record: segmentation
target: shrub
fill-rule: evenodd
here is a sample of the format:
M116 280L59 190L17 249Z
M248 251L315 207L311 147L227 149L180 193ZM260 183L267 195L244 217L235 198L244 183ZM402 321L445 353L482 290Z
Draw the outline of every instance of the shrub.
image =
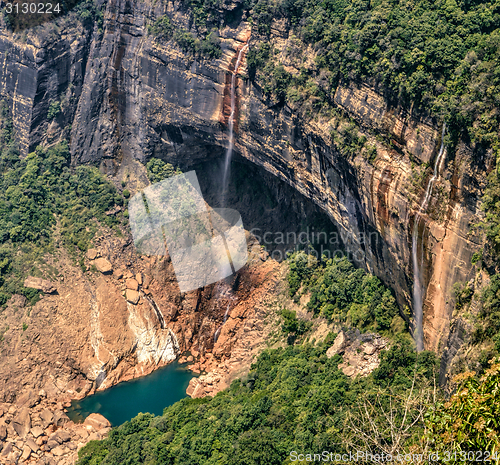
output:
M167 163L160 159L156 158L151 158L146 165L148 177L152 184L163 180L173 176L177 174L181 174L181 172L178 168L176 169L169 163Z
M47 119L50 121L56 117L61 111L61 106L59 101L52 101L49 106L48 114L47 115Z
M449 451L477 451L488 452L492 455L499 453L500 435L500 365L497 360L479 380L473 372L467 372L457 376L454 381L459 384L459 388L447 403L440 402L430 409L426 417L429 435L433 449L438 452ZM496 464L498 459L491 461Z

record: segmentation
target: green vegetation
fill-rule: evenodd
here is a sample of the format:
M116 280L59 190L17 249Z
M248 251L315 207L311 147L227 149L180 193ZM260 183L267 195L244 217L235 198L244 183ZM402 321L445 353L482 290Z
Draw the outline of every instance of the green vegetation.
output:
M172 39L177 43L184 53L199 58L216 59L221 57L222 51L218 34L216 30L207 33L200 39L194 34L181 27L175 27L171 20L166 14L157 19L148 30L159 40L165 40L167 41Z
M48 115L47 113L47 118L49 121L55 118L61 111L61 106L59 101L52 101L49 106Z
M155 183L163 180L178 174L182 173L179 168L175 169L170 163L167 163L160 159L156 158L151 158L146 165L148 177L151 183Z
M290 256L290 272L288 278L290 289L290 295L297 298L302 294L309 292L311 296L307 306L316 315L324 316L330 321L337 323L345 324L365 330L371 329L381 331L387 331L391 329L391 325L396 325L399 318L395 300L391 293L378 278L354 267L346 257L329 259L322 258L321 262L301 251Z
M382 402L387 409L396 398L389 393L395 388L402 395L413 389L423 394L436 368L436 359L432 353L422 353L417 356L408 338L399 338L384 358L380 371L368 377L350 380L337 367L341 357L326 358L326 344L315 346L309 344L289 346L285 349L268 350L261 354L245 379L234 381L230 388L218 394L213 398L185 399L165 409L162 416L142 414L110 432L109 438L100 442L92 441L80 451L78 465L171 464L281 465L288 462L289 452L310 453L326 450L337 452L345 452L345 439L352 431L349 413L357 411L366 401L377 397L380 392L385 393ZM410 413L403 421L405 427L415 421L413 432L424 432L424 422L419 412L425 397L420 397L410 408ZM410 446L411 436L404 436L400 443L402 451ZM391 434L387 430L380 441L391 442ZM400 358L401 353L407 354L406 358Z
M281 326L282 332L287 336L289 344L295 342L295 338L304 335L311 327L313 323L302 319L297 318L296 312L286 309L282 309L281 314L283 321Z
M303 68L299 76L281 76L280 81L292 88L302 88L308 80L320 84L314 96L331 103L337 87L341 81L369 82L384 91L389 102L397 102L408 108L420 108L448 121L452 137L457 138L460 133L476 142L491 144L497 140L498 116L495 110L499 105L500 85L500 65L498 61L500 42L500 9L496 0L476 2L439 0L434 2L423 0L394 2L390 0L371 2L367 0L339 0L323 2L315 0L282 0L275 2L259 0L253 8L254 29L264 40L270 33L271 18L284 18L292 32L301 42L295 53L305 53L305 46L310 46L318 53L314 65ZM251 50L248 55L250 74L263 89L265 93L274 94L277 99L285 94L283 87L270 85L283 71L271 46L267 43Z
M428 434L431 441L432 450L437 452L456 451L482 451L485 458L488 451L492 457L491 463L500 463L500 365L497 360L486 373L478 380L473 372L467 372L458 376L455 381L460 383L459 388L447 402L439 402L429 410L426 420L429 427ZM459 463L464 461L459 457L450 463Z
M69 168L70 157L68 145L65 141L47 149L40 147L23 159L20 158L12 133L12 123L7 112L6 106L3 102L0 107L0 306L13 294L18 293L24 295L33 303L38 299L39 292L32 289L25 289L22 283L27 274L40 275L35 264L43 262L45 253L54 251L53 236L57 228L62 242L75 257L86 251L100 224L115 228L121 221L120 215L108 215L104 213L117 205L123 205L123 199L112 184L106 180L96 167L80 166L73 170Z

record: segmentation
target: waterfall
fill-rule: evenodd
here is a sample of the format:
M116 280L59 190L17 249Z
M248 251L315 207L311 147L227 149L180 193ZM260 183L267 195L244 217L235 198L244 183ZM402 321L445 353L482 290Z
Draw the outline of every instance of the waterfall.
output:
M229 302L228 304L224 315L223 322L216 331L214 335L214 344L216 343L221 331L222 327L227 320L229 312L230 306Z
M228 120L229 136L229 145L225 155L222 189L222 197L223 201L222 204L224 204L225 196L227 188L231 161L234 145L234 123L236 107L236 88L237 74L245 51L248 47L248 44L245 44L238 53L234 69L231 79L230 100L230 115Z
M418 258L418 227L420 216L425 213L432 193L433 185L439 175L443 158L445 153L444 140L446 125L443 123L440 148L434 166L433 175L429 181L423 201L415 217L412 236L412 260L414 280L413 287L413 301L416 327L415 330L415 337L417 345L417 351L424 351L423 330L423 297L424 293L423 284L422 272L421 268L423 264L423 243L422 246L422 255L420 261Z

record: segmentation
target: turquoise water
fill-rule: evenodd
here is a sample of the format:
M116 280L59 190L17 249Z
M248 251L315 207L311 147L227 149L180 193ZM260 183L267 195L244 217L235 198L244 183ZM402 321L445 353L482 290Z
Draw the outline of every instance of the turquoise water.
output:
M186 389L190 380L195 375L190 371L185 366L174 362L155 371L149 375L129 381L120 383L110 388L87 397L81 400L73 400L67 414L75 422L81 422L91 413L99 413L105 416L113 426L117 426L134 417L140 412L144 413L148 412L157 415L161 415L164 408L171 405L186 396Z

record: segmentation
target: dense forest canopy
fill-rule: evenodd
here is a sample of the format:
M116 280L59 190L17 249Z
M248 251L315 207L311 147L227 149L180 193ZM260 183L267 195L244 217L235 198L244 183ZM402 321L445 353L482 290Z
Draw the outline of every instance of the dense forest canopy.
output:
M369 83L377 87L389 101L410 109L417 109L449 123L453 138L460 136L482 144L496 144L498 133L498 117L500 73L500 1L411 0L396 1L342 0L284 0L276 3L260 0L253 7L252 19L256 25L254 29L263 38L270 34L271 19L284 18L295 36L311 47L316 55L315 67L303 67L299 75L292 75L276 61L276 52L269 42L263 41L249 52L248 59L250 73L269 95L273 95L280 101L301 97L295 89L300 87L303 95L310 93L331 104L338 82L354 81Z

